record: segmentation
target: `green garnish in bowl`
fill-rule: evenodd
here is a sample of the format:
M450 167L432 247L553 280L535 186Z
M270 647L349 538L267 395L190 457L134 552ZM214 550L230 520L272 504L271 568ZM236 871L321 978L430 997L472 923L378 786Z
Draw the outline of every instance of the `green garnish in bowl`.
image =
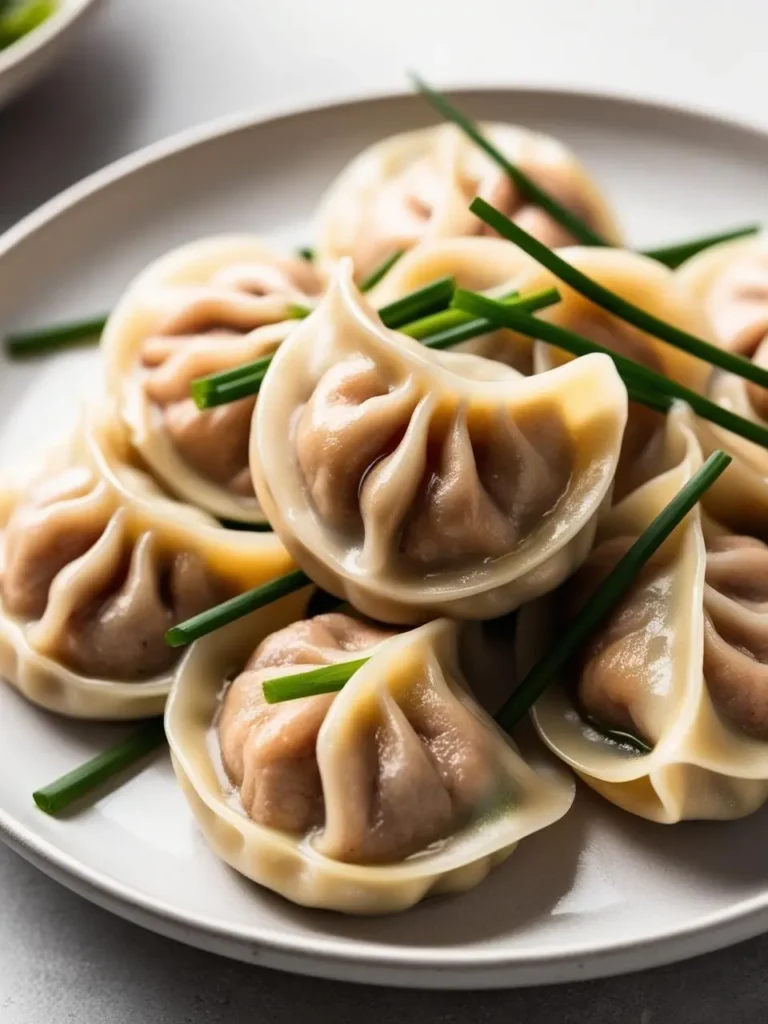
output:
M59 0L0 0L0 51L10 46L38 27L58 10Z

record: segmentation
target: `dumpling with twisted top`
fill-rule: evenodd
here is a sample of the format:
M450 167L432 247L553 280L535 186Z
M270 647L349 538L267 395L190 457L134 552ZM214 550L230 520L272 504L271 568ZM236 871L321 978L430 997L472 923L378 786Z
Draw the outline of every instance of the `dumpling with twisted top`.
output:
M751 813L768 798L768 547L751 537L731 534L704 517L697 506L651 560L572 662L560 683L550 687L534 706L533 719L544 741L591 786L614 803L644 817L667 823L693 818L728 819ZM557 598L521 613L519 639L530 646L526 661L551 642L567 616L583 604L644 529L700 467L702 460L689 415L682 406L671 413L666 431L665 471L626 497L601 521L594 552Z
M211 409L199 411L189 393L193 379L233 368L272 354L296 323L291 306L314 306L321 292L324 278L304 259L280 255L253 237L226 236L208 239L178 248L148 267L128 289L108 321L102 341L110 387L137 450L170 491L221 518L251 523L265 521L256 501L248 469L248 438L255 397L248 397Z
M633 327L587 300L538 264L527 262L505 287L525 292L556 286L562 301L537 314L540 318L572 331L698 392L705 391L711 371L710 365ZM665 322L706 340L710 337L708 324L699 307L681 286L674 273L661 264L638 253L623 249L572 247L559 252L560 257L599 284ZM664 441L664 415L631 401L617 477L614 498L620 498L655 473ZM548 370L569 360L571 355L538 341L534 346L533 364L536 371Z
M226 530L205 513L169 499L135 461L122 430L113 418L95 416L62 458L22 485L4 490L0 520L0 673L36 703L74 717L119 718L141 717L161 711L178 655L163 639L168 628L239 592L272 578L290 569L290 559L275 536Z
M708 315L715 341L722 347L745 357L768 370L768 238L760 237L720 244L687 261L677 272L681 284ZM698 426L699 439L706 455L717 448L725 449L734 459L726 480L716 481L703 500L714 516L735 529L748 531L768 540L768 452L765 448L701 420ZM708 397L725 408L768 428L768 389L729 373L715 370L709 384Z
M609 356L592 356L530 379L479 356L431 352L405 336L386 329L355 288L349 263L342 265L319 308L282 346L263 383L253 425L251 462L257 494L273 526L301 566L320 586L381 621L412 623L443 614L485 619L500 615L561 582L589 552L597 511L611 489L626 417L626 392Z
M318 257L326 266L345 256L352 256L358 278L363 277L395 251L409 249L424 240L487 234L490 230L467 209L474 196L482 196L546 244L553 247L571 244L575 239L538 206L528 200L497 165L455 126L443 123L435 127L396 135L376 143L357 156L334 181L322 202L318 217ZM613 245L622 241L615 219L601 192L570 150L549 136L508 124L485 124L480 126L487 138L536 183Z
M467 889L479 883L494 865L505 859L520 839L560 818L570 806L574 791L566 780L541 776L531 769L471 697L458 665L458 626L443 619L404 634L336 612L298 620L306 594L298 594L259 611L195 645L179 671L167 711L166 726L177 776L209 843L221 858L249 877L299 903L354 913L381 913L404 909L430 893ZM264 702L263 682L324 665L367 658L340 691L273 704Z

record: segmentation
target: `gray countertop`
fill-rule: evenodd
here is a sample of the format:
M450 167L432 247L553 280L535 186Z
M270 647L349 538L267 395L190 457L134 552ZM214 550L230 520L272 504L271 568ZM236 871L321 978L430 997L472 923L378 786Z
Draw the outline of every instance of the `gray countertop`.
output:
M765 35L768 13L761 0L732 0L725 20L718 5L691 0L648 0L634 5L598 0L575 6L566 0L539 0L533 5L499 5L493 0L473 0L472 13L498 23L500 11L531 44L517 51L510 71L508 32L481 33L478 21L463 24L450 0L390 0L384 5L359 4L353 0L282 0L274 7L252 0L110 0L50 78L0 114L0 231L70 183L117 157L170 132L237 109L312 101L401 85L402 66L414 66L438 80L573 84L688 102L764 123L764 56L757 47L744 51L744 24L751 24L750 37ZM120 1024L137 1021L199 1024L322 1019L381 1021L431 1020L613 1024L744 1024L768 1018L768 936L683 964L628 977L548 989L482 993L436 993L381 990L294 977L233 963L147 933L90 905L37 872L5 848L0 848L0 1017L1 1024Z

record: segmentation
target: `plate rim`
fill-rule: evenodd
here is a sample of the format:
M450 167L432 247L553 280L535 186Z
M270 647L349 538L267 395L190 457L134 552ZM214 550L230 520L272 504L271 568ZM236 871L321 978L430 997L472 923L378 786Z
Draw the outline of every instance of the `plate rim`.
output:
M515 951L456 948L398 950L379 945L360 954L350 949L350 941L325 934L283 936L253 925L235 926L182 911L77 860L0 808L0 838L21 856L65 886L107 910L147 928L183 942L252 963L308 974L376 984L445 988L490 988L559 982L607 976L657 966L718 949L753 936L768 928L768 888L763 894L736 901L725 908L704 914L655 936L638 939L627 938L610 945L596 940L585 946L528 947ZM231 114L182 130L116 160L54 196L0 235L0 260L43 226L109 185L140 170L217 139L270 124L333 110L340 114L355 107L384 105L413 95L408 89L376 91L344 99L326 99L313 103L277 103ZM449 87L450 94L481 102L483 97L504 95L560 101L594 102L696 121L699 126L736 131L768 144L768 127L687 104L628 95L608 89L587 89L540 85L485 84ZM85 0L78 13L93 1Z

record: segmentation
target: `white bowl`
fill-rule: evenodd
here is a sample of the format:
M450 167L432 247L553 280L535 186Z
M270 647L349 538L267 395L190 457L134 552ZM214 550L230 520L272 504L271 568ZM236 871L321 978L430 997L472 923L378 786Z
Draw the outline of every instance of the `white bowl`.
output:
M10 46L0 52L0 107L39 78L53 65L84 23L85 15L96 8L98 0L59 0L60 8L38 27Z

